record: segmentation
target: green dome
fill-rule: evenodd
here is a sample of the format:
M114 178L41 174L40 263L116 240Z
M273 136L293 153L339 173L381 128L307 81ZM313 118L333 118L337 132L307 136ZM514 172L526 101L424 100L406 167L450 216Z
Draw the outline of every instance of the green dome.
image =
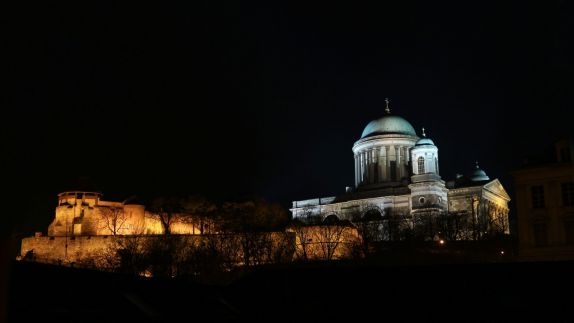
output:
M434 142L430 139L425 137L420 139L415 143L415 146L432 145L434 146Z
M408 121L401 117L393 115L387 115L383 117L372 121L367 125L362 134L361 139L364 138L377 135L392 134L400 134L407 135L416 136L416 133L413 127Z
M483 170L479 168L478 163L477 164L475 170L471 173L469 177L471 181L475 182L480 181L485 181L490 179L487 175Z

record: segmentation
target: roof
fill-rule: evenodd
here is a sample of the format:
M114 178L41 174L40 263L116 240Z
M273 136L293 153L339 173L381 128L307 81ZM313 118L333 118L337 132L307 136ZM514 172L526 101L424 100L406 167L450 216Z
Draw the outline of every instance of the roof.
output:
M449 188L469 187L483 184L487 183L491 181L490 177L486 174L484 170L481 169L477 163L474 169L467 174L463 176L458 174L456 180L449 181Z
M381 118L371 121L365 128L360 139L372 136L390 134L401 134L406 135L417 136L414 128L408 121L403 118L399 116L388 114Z
M415 143L415 147L416 146L433 145L434 147L434 142L429 138L424 137L420 139Z
M469 179L474 182L485 181L491 180L483 170L479 168L478 164L477 163L475 170L470 174L469 175Z

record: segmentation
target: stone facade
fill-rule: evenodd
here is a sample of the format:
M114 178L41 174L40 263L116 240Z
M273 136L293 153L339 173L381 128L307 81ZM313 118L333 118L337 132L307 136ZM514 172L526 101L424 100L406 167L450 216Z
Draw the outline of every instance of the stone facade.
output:
M555 143L548 153L538 156L531 157L523 166L512 173L515 183L519 250L521 257L538 260L569 259L574 259L574 146L570 140L563 140Z
M59 261L72 262L81 262L95 257L109 249L114 243L114 236L78 236L64 237L60 236L56 237L52 236L36 236L22 239L21 246L21 256L32 258L36 261L41 262L55 262Z

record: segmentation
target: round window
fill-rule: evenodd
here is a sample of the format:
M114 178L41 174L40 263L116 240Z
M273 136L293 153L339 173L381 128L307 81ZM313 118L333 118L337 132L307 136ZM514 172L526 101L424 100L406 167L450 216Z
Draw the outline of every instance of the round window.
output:
M424 197L420 197L419 199L419 203L422 204L424 204L425 200L425 198Z

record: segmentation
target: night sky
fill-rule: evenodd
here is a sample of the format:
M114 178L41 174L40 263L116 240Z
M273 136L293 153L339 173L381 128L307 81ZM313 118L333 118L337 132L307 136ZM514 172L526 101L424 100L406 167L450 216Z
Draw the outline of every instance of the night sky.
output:
M519 166L523 156L537 152L557 138L572 134L574 63L572 7L566 1L516 2L457 2L441 5L431 2L394 1L386 5L329 2L318 4L270 1L257 4L188 1L188 5L124 6L115 3L73 7L52 5L3 9L3 75L2 158L6 209L2 216L17 233L45 230L53 217L57 192L71 189L79 177L87 177L110 199L121 199L134 194L142 196L201 194L222 200L256 195L289 206L290 201L339 194L354 183L352 146L368 122L384 115L384 98L389 96L393 113L405 117L419 132L423 125L439 149L441 175L447 180L472 169L476 159L491 178L500 178L511 191L510 170Z

